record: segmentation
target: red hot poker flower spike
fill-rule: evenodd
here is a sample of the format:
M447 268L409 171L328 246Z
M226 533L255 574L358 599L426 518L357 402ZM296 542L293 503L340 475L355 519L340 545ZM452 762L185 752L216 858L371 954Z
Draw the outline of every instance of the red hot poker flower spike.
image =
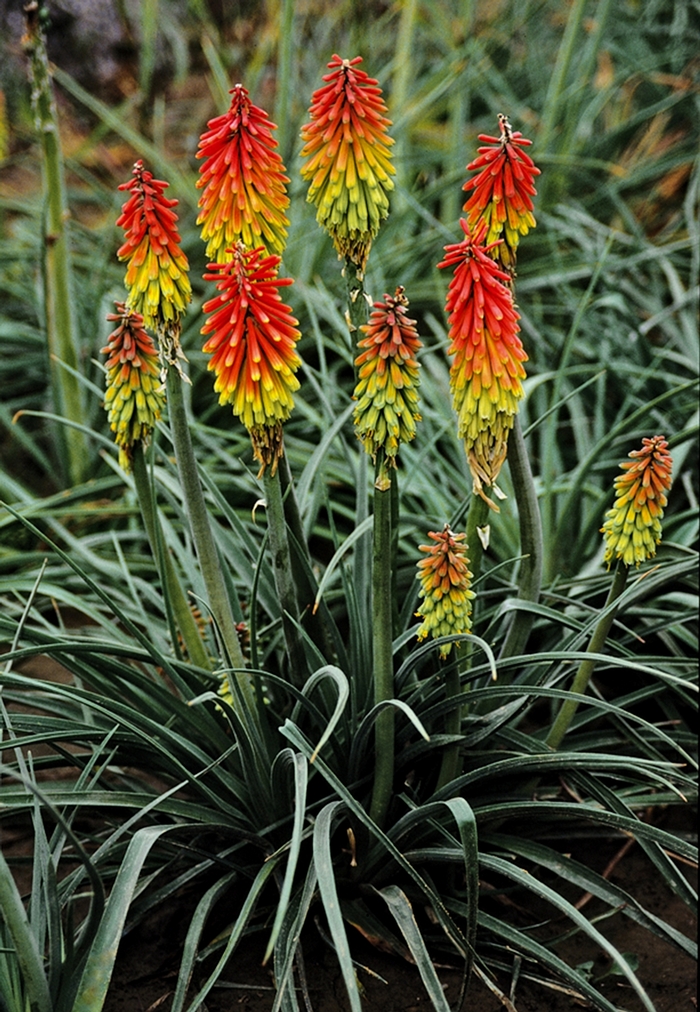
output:
M117 312L108 315L106 320L120 324L109 336L108 343L101 351L108 356L106 363L107 375L105 400L110 426L115 433L115 441L119 449L119 463L125 471L130 472L134 449L137 442L146 445L161 414L165 398L159 378L159 364L157 350L150 336L144 328L142 315L129 310L123 302L116 302Z
M530 157L522 148L533 143L517 131L513 131L506 115L499 114L500 137L480 134L478 139L487 145L480 147L478 157L467 166L468 170L480 170L478 174L466 183L462 189L474 191L463 207L471 230L482 220L487 224L486 242L490 244L501 238L505 241L492 255L510 272L514 272L519 238L535 226L532 197L536 194L534 179L540 172Z
M310 122L302 128L301 135L305 145L300 154L308 159L301 169L302 177L310 183L307 200L317 205L317 222L329 232L340 257L345 257L364 270L372 241L389 209L388 193L394 186L391 176L395 173L388 152L394 140L387 135L386 107L377 81L358 68L361 56L348 61L335 54L328 65L331 72L323 77L325 84L314 93L310 110Z
M434 541L434 545L421 545L419 549L427 555L417 563L421 589L418 596L423 599L416 615L424 620L416 632L419 641L430 635L434 638L456 634L469 633L471 629L471 607L475 594L470 588L472 577L467 556L466 533L454 534L447 523L441 532L428 532L428 536ZM450 642L439 646L440 655L445 658L450 652L454 643Z
M494 505L484 494L482 485L494 486L506 455L508 435L524 393L521 381L526 376L522 363L528 359L519 337L518 315L508 283L509 275L500 269L489 255L492 246L483 244L487 223L483 223L472 237L464 219L460 223L466 237L461 243L445 246L446 255L439 268L454 267L446 303L451 343L447 353L454 356L450 372L450 382L460 438L464 439L475 490L495 509Z
M116 223L125 230L125 241L117 253L119 260L127 261L125 285L129 293L127 306L142 315L147 326L155 326L178 321L191 299L191 289L188 275L189 265L186 257L180 248L180 236L177 230L177 216L173 209L179 201L163 196L169 183L155 179L140 160L134 164L132 181L119 186L119 190L128 190L130 194Z
M202 225L202 237L206 244L206 254L210 261L224 262L226 249L240 240L249 249L264 246L267 253L281 254L285 246L289 221L284 212L290 203L286 191L288 179L272 133L276 126L270 121L266 112L251 102L247 91L240 83L231 90L232 100L228 112L209 121L207 130L200 139L197 157L203 159L197 184L203 191L199 201L200 213L196 222Z
M658 435L651 438L643 438L641 449L631 451L629 455L632 459L619 465L625 473L616 477L614 482L616 497L613 507L607 512L602 531L605 536L606 549L604 559L609 564L614 559L621 559L626 566L635 565L655 556L657 544L661 541L661 521L671 483L672 460L665 437Z
M214 281L220 294L205 303L202 310L210 315L201 332L209 337L202 350L212 355L208 368L216 374L215 388L221 404L229 403L250 433L256 458L261 462L261 475L269 464L273 474L282 451L282 424L289 416L293 407L293 393L300 385L295 373L301 362L294 348L300 335L290 308L282 302L278 289L292 283L291 279L277 277L280 256L264 256L263 248L248 250L240 243L228 251L232 256L227 264L210 264L205 280Z
M375 302L369 323L359 328L367 335L358 342L359 355L355 361L358 372L358 381L353 395L357 403L354 415L355 429L367 452L374 456L381 447L389 459L394 461L400 445L413 439L420 416L418 408L419 365L415 357L421 345L413 320L405 314L409 303L400 285L393 296L385 294L383 302Z

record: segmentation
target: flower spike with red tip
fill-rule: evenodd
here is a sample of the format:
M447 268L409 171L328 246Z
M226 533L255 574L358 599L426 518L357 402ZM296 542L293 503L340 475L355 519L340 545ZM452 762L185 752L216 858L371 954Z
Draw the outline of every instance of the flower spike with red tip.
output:
M393 141L386 132L390 123L385 114L387 110L377 81L358 68L361 56L348 61L335 54L328 65L331 72L323 77L325 84L313 93L309 122L301 130L304 146L301 153L307 160L301 169L302 177L310 183L307 200L317 206L317 222L329 232L340 257L346 257L362 271L365 267L371 244L388 212L388 194L394 185L391 177L394 173L389 151Z
M107 345L100 351L108 356L105 404L111 429L116 433L115 441L119 449L119 463L129 473L136 443L146 446L166 400L159 378L158 352L150 336L144 328L143 317L129 308L122 302L115 302L117 312L108 315L106 320L120 324L109 336Z
M261 465L260 476L269 464L273 475L283 451L282 424L290 415L293 407L293 393L300 385L295 373L300 363L295 347L300 335L290 308L282 302L278 289L292 283L291 279L277 277L280 256L264 254L264 249L247 250L241 242L228 251L231 258L226 264L210 264L205 280L214 281L220 294L205 303L202 310L210 316L201 331L208 338L202 350L212 355L208 368L216 374L215 388L221 404L229 403L250 433L255 456Z
M498 508L484 494L483 485L494 486L506 456L508 435L524 393L521 380L526 376L523 364L527 357L519 337L519 318L508 283L509 275L500 269L490 255L492 245L483 245L487 225L483 222L472 236L465 220L460 221L465 237L462 242L445 247L446 255L438 268L454 267L454 274L449 286L446 305L451 343L447 353L454 356L450 372L450 382L454 407L458 417L458 434L464 441L476 493L482 496L494 510Z
M672 460L665 437L659 435L649 438L643 438L641 448L630 452L630 460L619 465L624 472L614 479L616 497L613 507L607 512L602 531L605 536L606 549L604 559L609 565L613 559L621 560L627 566L636 565L656 555L656 547L662 538L661 521L671 483Z
M160 326L177 322L191 300L191 288L188 276L189 267L187 258L180 248L180 236L177 230L177 216L173 209L179 201L163 196L169 183L154 179L152 173L144 168L143 160L134 164L132 180L119 186L119 190L128 190L130 194L116 223L125 230L125 240L117 254L119 260L127 262L125 285L129 293L127 304L129 308L142 315L146 326Z
M535 226L532 197L536 194L534 179L540 172L530 157L522 148L533 143L517 131L513 131L507 117L499 113L500 137L479 134L479 139L487 145L479 148L478 157L467 166L468 170L481 170L463 186L464 190L474 190L463 207L471 230L482 220L487 224L486 242L490 244L503 238L503 245L493 249L492 254L509 273L514 274L519 238Z
M421 545L419 549L428 555L417 563L421 587L419 595L423 600L416 614L423 619L417 633L419 642L430 635L434 638L456 634L468 634L471 630L471 603L475 596L470 587L472 577L467 556L466 533L454 534L446 523L442 532L428 532L428 536L434 541L434 545ZM443 658L447 657L453 646L451 642L440 645L439 652Z
M269 119L266 112L251 102L247 91L240 83L231 90L232 99L228 112L211 120L200 139L197 157L203 159L197 187L203 190L199 202L200 212L196 222L202 225L202 237L206 244L206 255L211 262L226 262L226 249L241 241L249 249L263 246L267 253L281 254L284 250L289 222L285 212L289 204L286 187L289 181L272 132L276 127Z
M420 367L415 356L421 345L414 322L406 316L408 301L400 285L393 296L385 294L383 302L375 302L368 324L359 328L367 335L357 343L361 352L355 361L358 372L358 380L353 396L357 403L354 414L355 429L367 452L374 457L381 447L389 460L394 461L400 445L413 439L416 431L416 421L420 420L417 391Z

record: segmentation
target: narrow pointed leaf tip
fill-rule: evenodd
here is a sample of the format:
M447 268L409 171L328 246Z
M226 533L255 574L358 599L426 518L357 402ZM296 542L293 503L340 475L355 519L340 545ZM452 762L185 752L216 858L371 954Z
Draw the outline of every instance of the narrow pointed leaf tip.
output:
M247 91L240 83L231 90L230 110L208 122L208 129L200 138L197 157L203 160L197 185L203 191L199 200L200 212L196 223L202 225L202 238L206 243L206 256L212 262L225 262L227 248L240 241L249 249L263 246L266 253L281 254L285 247L289 221L285 212L290 203L285 186L289 181L272 132L277 127L269 119L266 112L251 102Z
M207 367L216 375L215 388L221 404L229 403L250 433L255 456L261 465L260 474L270 464L273 475L283 450L281 425L290 415L293 408L293 394L300 386L295 374L301 361L295 349L300 333L290 307L282 302L279 289L292 283L292 279L277 277L280 256L265 255L263 247L248 251L241 242L228 251L230 258L226 263L210 264L204 280L214 281L219 294L205 303L202 309L209 317L200 333L209 336L203 347L204 352L212 355Z
M604 561L609 565L614 560L621 560L627 566L636 565L655 556L657 547L662 537L661 521L671 483L672 460L665 437L659 435L642 439L642 447L629 453L630 460L620 464L623 474L617 476L614 481L616 497L613 507L607 511L601 531L604 535L605 547Z
M379 84L358 67L362 57L346 60L335 54L328 65L330 72L323 77L324 85L314 92L309 112L310 120L301 130L304 145L300 155L307 160L301 169L301 176L310 183L307 200L317 206L317 222L328 231L340 257L345 257L364 270L372 241L389 209L388 193L395 187L392 178L394 171L389 152L394 140L387 133L390 122Z
M400 445L413 439L420 416L418 408L419 365L415 356L421 345L414 322L406 316L408 301L400 285L392 297L386 293L382 302L375 302L369 323L359 328L366 336L358 342L359 355L355 361L358 372L358 380L353 396L357 403L354 414L355 429L367 452L374 457L381 447L389 459L394 461Z
M522 363L528 359L519 337L519 318L508 283L509 275L489 256L491 245L483 245L488 227L483 222L472 235L466 220L460 222L465 237L462 242L445 246L446 257L438 264L439 268L453 267L454 271L448 290L446 306L451 344L447 353L453 356L450 377L453 404L458 420L458 435L463 439L476 493L480 495L495 509L483 490L483 486L494 486L506 456L508 435L524 393L522 383L526 373Z
M117 253L119 260L127 262L125 285L129 293L127 303L129 308L142 315L146 326L155 326L177 322L191 300L191 288L188 276L189 265L187 258L180 248L181 239L176 226L178 218L173 209L179 201L163 196L169 183L154 179L152 173L144 168L143 160L134 164L132 180L119 186L119 190L129 190L130 196L123 206L116 224L124 229L126 239Z
M499 239L503 239L502 245L492 250L492 255L504 268L514 275L519 238L536 225L532 197L536 195L534 179L540 172L531 157L522 149L532 143L518 131L513 131L507 116L499 114L500 137L480 134L478 139L486 145L479 148L477 158L468 164L467 170L479 172L462 187L465 191L474 190L463 207L470 229L483 221L487 226L486 241L489 245Z
M441 532L427 532L435 544L418 546L427 555L417 563L419 580L421 585L419 596L423 599L416 614L423 620L416 633L419 641L430 635L434 638L456 634L468 634L471 630L471 603L476 594L470 589L472 575L468 567L466 533L454 534L447 523ZM447 657L452 648L452 642L440 645L439 650L442 657Z
M165 396L159 376L160 370L157 350L150 335L145 330L142 316L130 309L122 302L115 302L117 312L107 315L107 321L118 322L117 328L109 335L108 343L100 352L108 356L106 363L107 372L105 401L110 427L115 433L115 441L119 449L119 463L125 471L130 471L135 446L139 443L146 446L161 414L165 401Z

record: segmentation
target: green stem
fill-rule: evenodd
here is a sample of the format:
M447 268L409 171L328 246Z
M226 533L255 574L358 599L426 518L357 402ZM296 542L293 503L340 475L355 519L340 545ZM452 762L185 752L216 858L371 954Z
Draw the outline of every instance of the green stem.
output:
M455 658L445 675L445 694L447 699L458 697L463 694L460 675L463 660L470 655L466 644L458 643L454 645ZM438 790L445 786L461 774L460 753L461 742L456 742L447 746L444 750L436 788ZM463 705L458 705L445 716L445 733L451 735L460 735L464 710Z
M250 680L245 671L245 663L216 545L213 536L192 444L183 390L184 381L177 367L170 362L167 366L167 398L169 419L186 510L208 597L209 606L221 637L224 652L230 664L236 671L236 678L241 696L249 712L254 712L254 697Z
M535 603L539 600L542 578L543 558L543 541L542 526L537 495L519 417L516 416L514 426L509 438L508 449L508 460L518 508L521 551L522 556L518 576L518 599ZM501 652L500 658L523 654L535 617L534 612L517 610L514 615Z
M467 514L466 533L466 542L468 549L469 567L473 577L473 584L479 578L484 549L478 530L486 527L491 511L487 503L480 496L473 494Z
M602 615L595 629L587 650L588 653L601 653L617 612L617 602L625 587L629 568L620 560L618 563ZM570 725L580 701L571 699L564 702L547 737L546 744L554 750L558 749ZM571 686L571 692L582 696L586 691L596 663L593 658L582 661Z
M307 671L304 651L299 629L299 617L295 585L293 576L279 471L275 471L273 476L267 469L263 477L263 483L265 492L269 539L276 590L282 613L282 624L288 652L293 684L300 686L304 683Z
M44 228L45 308L47 340L51 366L52 390L57 412L78 426L85 426L85 416L82 391L79 379L79 343L75 320L68 223L69 213L57 115L44 35L40 27L37 12L27 12L27 29L24 45L30 59L35 127L42 144L42 172L47 204ZM74 483L80 482L86 474L90 458L88 443L84 430L69 425L61 438L66 450L66 470L68 478Z
M175 569L171 555L164 544L144 452L137 448L132 460L132 475L141 513L150 547L160 571L161 581L171 607L188 656L192 663L199 667L211 670L211 662L198 627Z
M392 634L392 567L391 542L392 532L391 515L392 511L391 480L383 450L377 456L374 501L372 586L373 670L375 705L394 697L393 649ZM394 766L394 708L386 707L377 717L375 725L375 772L370 811L371 818L380 828L385 824L393 788Z

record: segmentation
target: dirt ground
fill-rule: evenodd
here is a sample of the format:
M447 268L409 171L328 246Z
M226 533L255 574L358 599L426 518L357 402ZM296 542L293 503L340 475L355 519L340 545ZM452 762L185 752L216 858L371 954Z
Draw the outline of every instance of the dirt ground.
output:
M187 926L182 910L162 910L123 941L104 1012L147 1012L158 1009L168 1012L177 976L179 946ZM653 936L619 912L599 923L598 927L622 952L634 954L639 960L638 975L659 1012L694 1012L697 1008L696 964L691 958ZM379 953L359 936L353 950L356 960L371 970L357 970L368 1012L426 1012L432 1007L416 969L397 958ZM275 995L269 968L261 966L264 938L247 940L235 953L223 977L226 983L213 991L206 1000L207 1012L271 1012ZM502 975L495 985L513 1001L509 1007L478 978L472 978L463 1012L502 1012L503 1008L523 1012L568 1012L588 1006L569 993L527 980L527 966L523 966L513 993L510 975ZM695 937L697 925L684 903L668 893L638 846L633 845L616 865L610 880L634 893L644 906L690 937ZM304 948L306 987L312 1012L348 1012L349 1007L334 956L320 937L309 934ZM574 966L593 959L595 978L609 970L609 963L592 945L577 935L562 943L556 951ZM601 986L604 995L619 1008L635 1012L644 1008L623 977L609 976ZM454 1009L462 986L462 975L455 961L455 969L441 968L439 972L448 1001ZM620 847L619 840L606 844L594 844L595 854L587 854L590 864L601 871ZM303 995L299 989L299 1007L306 1012ZM577 858L586 856L579 848Z

